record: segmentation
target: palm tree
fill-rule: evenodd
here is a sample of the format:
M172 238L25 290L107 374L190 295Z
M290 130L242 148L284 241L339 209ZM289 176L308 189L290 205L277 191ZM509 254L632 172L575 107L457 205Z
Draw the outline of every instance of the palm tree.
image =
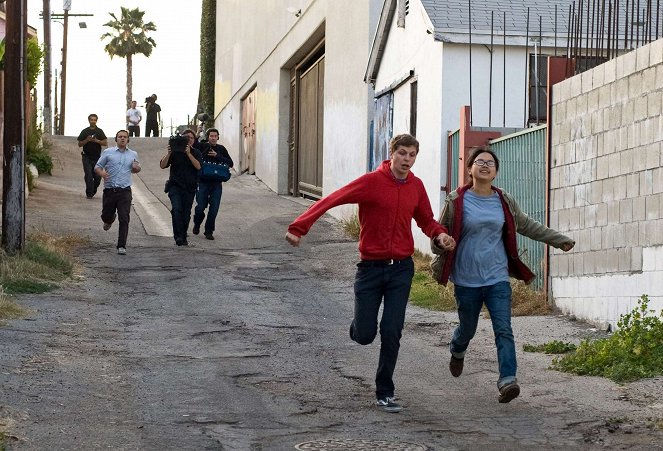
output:
M109 27L114 31L105 33L101 36L101 40L108 38L111 39L104 48L111 58L118 56L127 60L127 87L126 106L128 109L133 98L132 91L132 56L138 54L142 54L149 58L156 43L152 38L147 36L147 32L156 31L156 25L152 22L144 23L143 18L145 12L138 9L139 8L132 9L121 7L121 16L119 20L113 12L108 14L114 19L103 25Z

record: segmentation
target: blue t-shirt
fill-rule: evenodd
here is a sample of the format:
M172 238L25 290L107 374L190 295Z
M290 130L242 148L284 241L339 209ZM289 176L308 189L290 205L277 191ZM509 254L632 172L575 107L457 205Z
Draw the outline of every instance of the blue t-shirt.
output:
M131 186L132 166L133 161L139 159L136 152L128 148L121 152L116 146L105 150L101 155L95 167L99 167L104 169L108 172L109 176L108 180L104 181L104 188L125 188Z
M505 220L504 213L499 195L495 191L489 196L480 196L468 189L464 194L463 225L453 267L449 279L456 285L468 287L477 287L486 286L509 280L507 256L502 237Z

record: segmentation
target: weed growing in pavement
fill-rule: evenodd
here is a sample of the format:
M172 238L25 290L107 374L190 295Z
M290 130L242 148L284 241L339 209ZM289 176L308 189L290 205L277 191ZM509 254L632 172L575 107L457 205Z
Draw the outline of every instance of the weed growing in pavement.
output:
M576 350L576 345L569 343L564 342L557 340L552 341L541 345L535 345L525 344L522 349L526 352L530 352L552 354L564 354Z
M628 382L643 378L652 377L663 374L663 311L656 317L655 311L647 309L649 300L647 295L642 295L636 307L629 313L620 316L618 323L618 329L609 338L594 340L584 340L573 353L553 360L551 368L580 375L589 375L606 377L616 382Z
M358 241L360 234L360 225L357 211L350 216L340 220L341 225L345 233L352 239Z
M0 286L0 321L3 320L15 318L19 318L25 314L25 310L18 305L12 298L12 297L4 293L2 286Z

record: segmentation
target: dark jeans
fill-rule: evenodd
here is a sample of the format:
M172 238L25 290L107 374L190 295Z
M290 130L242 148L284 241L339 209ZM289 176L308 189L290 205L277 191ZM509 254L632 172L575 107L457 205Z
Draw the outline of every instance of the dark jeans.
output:
M204 182L200 181L198 185L198 189L196 195L196 204L194 216L194 225L201 225L205 216L205 210L209 204L209 208L205 223L204 232L206 234L212 234L215 229L215 222L218 212L222 195L222 183L218 182Z
M379 266L368 266L364 261L357 264L358 268L354 284L355 298L354 318L350 330L350 337L359 344L366 345L372 343L377 334L377 319L380 307L384 299L383 313L380 323L381 347L376 377L376 397L381 398L387 396L392 397L394 393L393 375L397 361L402 331L404 325L405 313L414 272L414 264L411 258L389 265Z
M173 184L169 189L168 196L171 202L171 215L172 219L173 235L176 242L187 240L187 233L191 217L191 211L195 195L195 191L187 190Z
M147 120L145 126L145 137L149 137L151 132L153 132L154 137L159 137L158 121L154 120Z
M84 177L86 188L86 196L90 197L95 195L99 186L101 181L101 177L94 173L94 168L97 162L97 159L94 159L82 153L82 161L84 172Z
M128 126L128 129L129 137L140 137L140 126L138 125L134 125L132 126Z
M108 188L103 190L102 205L102 209L101 218L104 223L113 223L117 214L119 224L119 228L117 244L116 248L126 247L130 218L130 214L132 199L132 193L130 188L120 189L112 188Z
M489 312L495 337L497 352L499 371L498 388L516 380L517 365L514 338L511 325L511 311L512 291L509 281L504 281L492 285L480 287L466 287L455 285L454 287L459 319L459 324L454 331L450 346L451 353L458 358L463 358L471 340L475 335L482 305L485 304Z

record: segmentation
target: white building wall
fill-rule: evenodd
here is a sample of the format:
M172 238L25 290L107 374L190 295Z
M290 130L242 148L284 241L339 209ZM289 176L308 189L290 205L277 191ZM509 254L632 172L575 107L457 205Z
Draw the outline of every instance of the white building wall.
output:
M573 237L577 243L573 251L565 254L555 250L552 256L550 272L555 303L565 312L596 323L615 325L620 315L631 310L643 293L649 296L651 309L663 310L663 115L663 38L556 85L553 92L551 184L551 226Z
M521 128L526 127L526 108L525 99L528 77L525 47L513 47L507 46L505 62L503 47L495 46L493 51L492 74L492 94L490 89L491 79L490 51L483 45L472 44L472 65L471 69L472 97L470 103L470 57L468 44L445 43L443 46L444 66L442 85L442 99L444 107L442 114L442 124L449 132L459 128L460 109L468 104L472 106L472 127ZM504 99L506 99L506 119L504 113ZM503 79L506 71L506 85ZM492 112L489 119L489 108ZM533 48L528 49L533 53Z
M268 187L280 193L287 192L289 103L290 99L290 68L305 56L309 46L325 37L325 71L323 153L323 196L366 172L368 136L368 87L363 81L371 41L374 31L369 29L371 22L369 13L379 13L378 0L357 2L350 0L304 0L283 2L255 0L219 0L217 4L217 49L215 95L216 125L220 128L223 144L227 146L233 158L238 158L241 145L241 101L255 86L257 95L256 108L256 174ZM352 210L340 208L331 213L340 216ZM301 9L300 17L296 17L288 8Z
M375 91L379 92L405 77L413 70L418 84L417 128L416 136L420 143L420 151L413 169L414 174L422 179L431 202L434 215L438 216L442 200L440 191L441 181L440 177L441 167L446 167L446 159L442 162L440 150L447 135L440 130L440 113L442 109L442 95L440 87L442 76L442 64L441 45L426 30L432 30L432 26L419 0L411 0L405 28L399 28L394 17L375 86ZM410 133L410 84L406 83L394 92L393 134ZM416 247L425 252L430 252L429 240L416 226L413 221L413 234Z

